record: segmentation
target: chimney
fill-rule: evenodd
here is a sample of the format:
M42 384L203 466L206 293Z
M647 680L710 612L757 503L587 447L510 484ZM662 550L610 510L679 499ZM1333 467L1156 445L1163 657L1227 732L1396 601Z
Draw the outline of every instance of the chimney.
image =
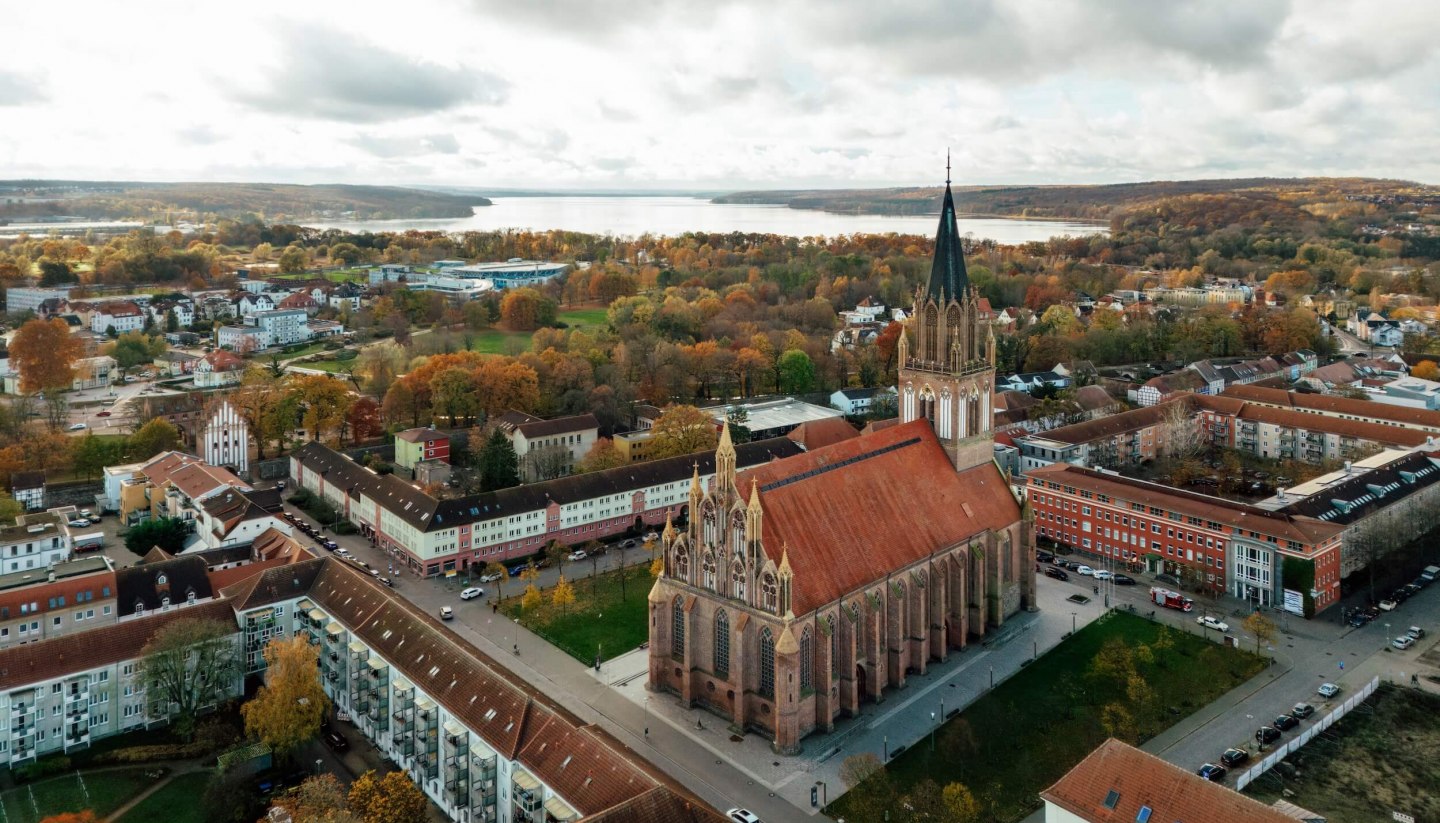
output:
M1279 502L1286 502L1286 490L1282 488L1277 490L1277 495Z

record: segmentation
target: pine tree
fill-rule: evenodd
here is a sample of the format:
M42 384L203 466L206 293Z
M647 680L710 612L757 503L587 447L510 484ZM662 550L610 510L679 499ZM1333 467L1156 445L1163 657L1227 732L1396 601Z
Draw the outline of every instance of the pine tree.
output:
M481 452L480 461L481 487L482 491L493 491L519 485L518 459L512 444L498 428L491 432Z

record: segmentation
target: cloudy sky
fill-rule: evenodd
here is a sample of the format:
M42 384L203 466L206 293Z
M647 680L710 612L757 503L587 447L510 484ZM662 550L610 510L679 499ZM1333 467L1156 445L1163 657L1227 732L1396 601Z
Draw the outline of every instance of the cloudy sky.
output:
M240 3L71 0L7 5L0 65L0 177L470 185L488 187L705 189L935 184L948 146L954 152L957 183L1106 182L1257 175L1366 175L1440 182L1440 4L1426 0L1194 0L409 0L405 2L256 0Z

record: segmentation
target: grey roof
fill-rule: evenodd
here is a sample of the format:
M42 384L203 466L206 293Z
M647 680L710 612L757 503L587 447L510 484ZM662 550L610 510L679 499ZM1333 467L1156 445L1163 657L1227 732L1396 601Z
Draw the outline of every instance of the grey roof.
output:
M970 286L964 260L962 243L958 230L952 192L947 178L935 244L935 250L927 288L928 296L939 302L960 299L967 293Z
M714 453L709 451L651 461L448 500L438 500L394 475L377 475L321 444L311 441L291 454L308 470L321 474L327 484L334 484L356 498L363 491L396 516L419 531L436 531L464 524L543 509L552 502L564 504L690 478L697 463L701 474L714 473ZM736 446L738 469L801 453L803 449L788 438L778 437Z
M882 389L878 387L870 388L848 388L840 390L842 395L851 400L861 400L871 398Z
M149 562L116 571L117 611L122 617L134 614L141 603L147 611L162 608L162 597L168 596L170 606L184 604L192 591L197 600L207 600L213 593L209 578L206 560L200 556L188 555L154 562Z
M1405 498L1440 481L1440 460L1421 452L1414 452L1378 468L1357 473L1277 511L1293 515L1307 515L1327 522L1345 525L1355 522L1383 507L1391 506Z
M16 472L11 475L11 486L12 490L25 490L37 488L41 488L45 486L45 477L44 472L38 471L26 471L22 472Z
M524 435L527 439L562 434L580 432L598 428L599 424L595 416L589 413L584 414L522 423L514 427L516 431Z

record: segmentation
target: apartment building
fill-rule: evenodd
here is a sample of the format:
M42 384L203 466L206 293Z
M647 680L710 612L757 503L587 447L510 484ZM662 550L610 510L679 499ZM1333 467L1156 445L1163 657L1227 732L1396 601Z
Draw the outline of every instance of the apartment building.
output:
M590 413L546 420L519 412L509 411L497 421L497 425L510 440L517 454L522 480L529 482L553 479L573 472L575 466L584 458L598 437L599 421Z
M395 465L413 471L416 465L425 460L439 460L448 463L450 456L450 441L449 436L432 428L417 428L400 432L395 435Z
M72 551L72 541L65 514L53 510L19 516L14 523L0 526L0 574L40 570L69 559Z
M265 346L283 346L306 341L312 336L307 324L309 319L308 313L302 309L278 309L266 311L258 311L245 317L245 323L260 330Z
M116 573L112 562L103 555L56 563L47 568L0 574L0 648L47 639L115 620Z
M669 515L682 520L688 515L690 485L709 483L714 471L714 452L673 457L450 500L439 500L395 475L379 475L318 442L311 442L292 452L290 475L297 484L328 500L367 537L413 571L429 576L488 563L532 556L553 540L570 545L661 525ZM788 438L775 438L736 446L738 466L742 468L799 453L803 450Z
M1440 434L1440 411L1387 404L1341 396L1306 393L1249 385L1228 387L1220 396L1240 400L1250 404L1291 410L1307 414L1414 429L1431 434Z
M1331 461L1351 460L1389 448L1413 448L1433 443L1434 437L1422 429L1387 424L1353 417L1318 414L1296 409L1238 400L1227 391L1222 397L1197 398L1197 418L1207 441L1267 459L1294 460L1315 464Z
M1056 462L1111 468L1137 465L1164 455L1168 430L1178 425L1189 428L1193 405L1189 397L1181 397L1163 403L1014 438L1020 453L1021 473Z
M105 334L112 330L117 334L145 329L146 313L135 303L127 301L109 301L95 306L90 319L90 326L92 331L99 334Z
M1340 596L1342 537L1346 527L1302 512L1278 511L1129 478L1116 473L1058 463L1029 471L1027 491L1034 509L1036 534L1117 565L1144 567L1152 573L1173 573L1200 590L1229 592L1263 606L1282 606L1298 614L1313 615L1334 604ZM1285 558L1294 558L1300 565L1290 564L1301 580L1284 580Z

